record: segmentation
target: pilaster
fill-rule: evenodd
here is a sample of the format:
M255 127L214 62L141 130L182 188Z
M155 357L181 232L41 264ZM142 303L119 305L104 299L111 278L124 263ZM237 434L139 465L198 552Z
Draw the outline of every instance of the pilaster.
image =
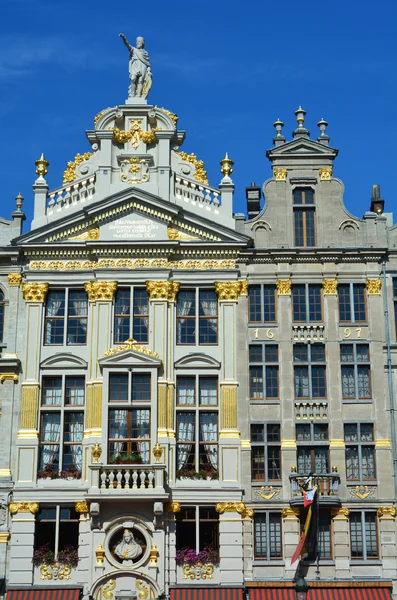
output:
M36 503L18 502L9 504L9 511L12 517L11 528L10 561L8 583L11 585L31 585L33 582L33 574L32 561L34 544L35 522L35 516L39 510L39 505Z
M384 578L396 580L397 576L397 557L396 534L395 520L396 516L396 508L392 506L378 508L379 531L380 553L382 557L383 574Z
M282 511L283 527L284 547L285 575L286 579L293 579L296 569L296 564L291 565L291 559L296 549L298 542L299 542L300 532L299 509L293 508L283 508Z
M334 557L335 563L335 577L339 579L347 579L351 576L350 569L350 546L349 523L349 518L350 508L333 508L331 513L332 517Z
M220 568L221 576L221 581L227 581L229 585L242 585L244 580L243 567L243 521L251 521L254 515L254 511L247 508L245 504L241 502L221 502L216 505L216 511L220 514L219 519Z

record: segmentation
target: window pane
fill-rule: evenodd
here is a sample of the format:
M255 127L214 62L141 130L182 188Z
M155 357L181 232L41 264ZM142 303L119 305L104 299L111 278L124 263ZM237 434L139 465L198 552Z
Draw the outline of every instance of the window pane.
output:
M249 348L249 361L252 362L262 362L262 346L258 345L250 345Z
M366 344L357 344L356 347L357 360L358 362L362 362L369 361L369 346Z
M359 480L359 467L358 446L350 445L346 447L346 476L348 480Z
M341 361L344 362L353 362L354 360L354 355L353 344L343 344L340 346L341 354Z
M278 345L266 345L265 348L265 359L266 363L269 363L278 362Z
M276 305L275 301L276 295L276 287L272 285L264 285L263 289L264 299L264 322L276 322Z
M299 247L305 246L304 229L303 230L304 209L294 209L294 223L295 241L295 245Z
M275 399L279 397L278 380L278 367L274 366L266 366L266 398L269 399L275 398Z
M296 425L296 437L297 441L311 440L311 428L310 424L298 424L300 425Z
M329 472L328 463L328 447L318 447L314 449L314 472L320 474L325 474Z
M147 291L142 289L134 289L133 316L133 338L140 343L147 343L148 341L149 308L149 299Z
M306 321L307 316L306 309L306 290L305 285L292 285L292 295L293 317L293 321L302 322Z
M313 439L316 441L322 440L320 441L328 440L328 425L326 424L314 424L313 427Z
M88 304L87 295L85 291L69 291L68 308L68 316L67 339L67 344L86 344L87 338L87 326Z
M265 466L264 447L253 447L251 457L251 474L252 480L261 481L265 481Z
M267 439L268 443L273 442L278 442L281 440L280 429L280 425L274 424L271 424L267 425Z
M277 559L282 557L281 538L281 520L280 515L270 513L269 518L269 532L270 554L270 559Z
M309 386L308 371L308 367L294 367L295 387L295 398L309 398Z
M357 368L357 372L358 390L359 398L371 398L370 374L370 370L369 366L360 366Z
M314 322L322 321L322 298L321 285L309 285L309 291L308 289L309 297L309 321Z
M261 288L258 284L253 286L249 286L249 322L261 322Z
M43 386L42 397L42 405L62 405L62 377L45 377L42 381Z
M314 209L305 209L306 225L306 246L315 246L315 213Z
M303 204L304 202L304 190L298 188L293 191L293 204Z
M365 291L365 285L359 284L354 284L353 287L354 311L355 321L366 321L366 314Z
M63 469L74 468L81 471L82 467L82 444L84 426L83 421L83 413L78 413L66 412L64 416L64 438L63 461Z
M320 512L319 521L319 537L318 541L320 558L325 559L332 559L331 548L330 519L330 515L322 514Z
M297 469L299 474L303 475L307 475L313 471L312 464L310 449L303 447L297 447Z
M217 405L217 379L213 377L200 377L199 382L199 397L200 405Z
M307 346L306 346L302 344L295 344L293 350L294 358L294 362L308 362L308 351Z
M350 284L339 284L338 287L339 309L339 317L340 321L351 321L352 319L351 311L350 294Z
M115 343L121 343L126 341L130 336L130 289L120 289L116 291L115 304L115 326L114 339ZM136 339L134 335L134 339Z
M263 366L252 366L249 368L250 382L250 399L264 399L263 392Z
M5 307L4 300L4 295L2 291L0 289L0 342L4 341L3 340L4 328L4 311Z
M116 374L111 374L109 378L109 402L124 402L128 401L128 375Z
M177 304L177 342L181 344L195 344L195 291L182 291L178 293Z
M362 446L361 450L362 472L362 478L365 479L371 479L371 480L375 479L375 451L374 446Z
M199 344L217 344L217 318L209 318L212 317L217 317L217 313L218 305L216 293L212 291L200 291L199 296Z
M312 373L312 398L326 398L326 388L325 371L325 367L313 366L311 371Z
M40 465L40 469L50 468L55 472L59 470L59 455L60 431L60 412L52 412L50 413L42 413L41 420L40 443L41 441Z
M85 381L84 377L66 377L65 382L65 405L79 405L83 406L84 404Z
M151 398L151 378L149 374L132 375L132 401L145 401L149 402Z
M373 425L371 424L361 424L360 427L360 440L366 442L370 441L374 441L373 430Z
M365 513L365 540L366 552L367 558L378 558L377 543L377 536L376 517L376 513Z
M356 394L355 390L354 367L342 367L342 390L343 398L355 398Z
M213 469L218 469L218 449L217 442L218 438L217 421L218 413L205 413L201 412L199 415L199 463L200 468L209 466Z
M363 542L362 529L361 517L361 513L350 512L350 527L351 549L351 558L364 558Z
M260 424L254 424L252 425L251 426L251 441L254 442L264 442L264 426Z
M345 424L344 427L344 438L346 442L358 442L357 424Z
M195 377L177 377L177 405L195 405Z
M325 346L321 344L315 344L311 346L311 361L314 362L325 362Z
M268 480L281 480L281 450L280 446L267 446L267 468Z
M61 345L63 344L64 330L65 300L65 291L53 291L48 294L46 306L45 333L45 344Z
M266 518L266 514L255 514L254 519L254 540L255 558L267 559L267 535Z
M195 428L195 414L186 412L177 412L176 424L177 430L176 429L177 452L177 470L181 469L184 467L189 467L195 469L195 447L194 442L196 441Z

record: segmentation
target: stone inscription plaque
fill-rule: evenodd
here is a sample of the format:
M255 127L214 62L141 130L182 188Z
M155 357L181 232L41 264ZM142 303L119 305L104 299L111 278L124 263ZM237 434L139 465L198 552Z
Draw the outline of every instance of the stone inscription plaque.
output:
M134 214L104 225L101 229L101 239L118 240L142 240L167 239L167 228L165 224L147 218L136 214Z

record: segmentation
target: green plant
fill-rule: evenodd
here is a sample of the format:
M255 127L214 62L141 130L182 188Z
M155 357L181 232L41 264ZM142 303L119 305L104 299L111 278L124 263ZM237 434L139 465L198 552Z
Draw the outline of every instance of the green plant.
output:
M142 459L139 453L135 452L131 452L133 453L119 453L111 457L110 462L110 464L140 464L142 463Z

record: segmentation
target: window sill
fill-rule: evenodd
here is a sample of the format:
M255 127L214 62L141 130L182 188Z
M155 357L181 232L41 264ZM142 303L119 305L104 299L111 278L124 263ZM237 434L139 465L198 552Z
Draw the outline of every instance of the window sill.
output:
M346 399L342 399L342 404L371 404L373 403L373 399L354 399L350 400Z
M262 559L254 559L252 563L253 568L254 567L267 566L285 566L285 561L281 559L274 560Z
M329 558L323 559L320 558L319 563L323 566L333 566L335 565L335 561L334 560ZM308 566L313 565L313 561L308 561L304 560L302 561L301 561L303 565Z
M377 565L382 565L382 560L378 558L370 559L358 559L350 558L350 566L360 566Z
M280 404L280 400L251 400L251 399L249 400L251 404L260 405L278 405Z

